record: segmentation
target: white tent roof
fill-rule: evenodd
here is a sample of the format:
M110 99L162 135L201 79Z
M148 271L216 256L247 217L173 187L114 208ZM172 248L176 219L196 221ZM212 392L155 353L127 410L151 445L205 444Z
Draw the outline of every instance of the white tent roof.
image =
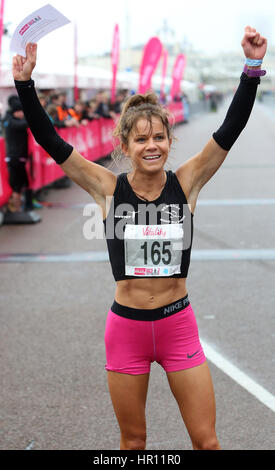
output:
M56 73L40 67L38 72L34 72L33 77L40 89L41 88L70 88L74 86L74 72L71 67L63 69L62 73ZM79 88L86 89L110 88L112 77L111 71L99 68L84 66L78 66L78 84ZM138 89L139 75L137 72L127 71L117 73L118 88ZM0 72L0 88L13 87L13 78L10 70L5 69ZM197 84L184 80L182 82L182 89L185 91L191 90L197 88ZM161 76L155 75L153 78L153 88L160 88L161 82L162 81ZM170 87L172 79L168 76L165 81L165 85Z

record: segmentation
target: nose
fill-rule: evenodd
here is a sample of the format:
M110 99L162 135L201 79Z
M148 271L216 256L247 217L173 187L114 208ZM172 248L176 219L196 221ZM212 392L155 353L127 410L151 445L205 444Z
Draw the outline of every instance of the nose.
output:
M152 136L148 138L146 147L148 151L149 150L156 149L157 147L156 142L154 140L153 136Z

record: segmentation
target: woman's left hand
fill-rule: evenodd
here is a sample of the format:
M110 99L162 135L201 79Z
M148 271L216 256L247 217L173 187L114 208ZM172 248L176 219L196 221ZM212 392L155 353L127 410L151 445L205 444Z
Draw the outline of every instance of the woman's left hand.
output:
M243 48L245 56L250 59L255 59L259 60L264 58L267 48L267 39L260 35L260 33L256 31L256 29L249 26L245 27L245 34L242 40L241 44Z

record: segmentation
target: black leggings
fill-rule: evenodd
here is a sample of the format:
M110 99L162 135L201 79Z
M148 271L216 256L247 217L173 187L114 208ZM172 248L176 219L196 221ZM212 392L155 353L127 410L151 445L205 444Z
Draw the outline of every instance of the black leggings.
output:
M25 166L26 164L26 159L24 158L13 158L8 161L9 181L9 183L11 187L14 192L20 193L24 187L28 187L29 183L27 174Z

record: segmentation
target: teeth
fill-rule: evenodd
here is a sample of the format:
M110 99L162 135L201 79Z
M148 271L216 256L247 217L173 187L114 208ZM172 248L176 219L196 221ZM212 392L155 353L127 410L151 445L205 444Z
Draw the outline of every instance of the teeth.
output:
M160 158L160 155L156 155L154 156L150 156L144 157L144 159L149 160L153 159L157 159Z

